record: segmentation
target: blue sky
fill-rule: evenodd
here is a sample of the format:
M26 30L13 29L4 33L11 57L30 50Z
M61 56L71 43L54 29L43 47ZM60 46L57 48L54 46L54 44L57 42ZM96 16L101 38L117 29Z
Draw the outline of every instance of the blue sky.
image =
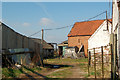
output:
M78 22L86 20L89 18L93 17L98 14L103 12L104 11L108 10L108 16L109 14L109 3L107 2L3 2L2 5L2 21L10 27L16 31L24 35L28 36L42 29L47 28L55 28L67 26L76 23L74 22ZM59 30L45 31L44 39L48 42L55 42L59 43L65 40L67 40L67 35L70 31L72 27L71 25L71 27ZM105 19L106 15L104 14L96 18L95 17L95 21L97 19ZM41 38L41 33L39 33L33 36L31 37ZM110 9L111 11L111 6Z

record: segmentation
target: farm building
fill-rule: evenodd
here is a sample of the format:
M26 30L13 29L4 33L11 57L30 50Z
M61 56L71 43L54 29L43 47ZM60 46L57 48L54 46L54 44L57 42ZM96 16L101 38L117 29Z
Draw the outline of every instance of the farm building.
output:
M69 47L68 46L68 40L67 40L59 44L58 45L58 49L59 53L58 51L59 55L60 56L64 56L65 54L65 48Z
M6 62L4 63L3 64L3 65L7 63L7 64L11 62L15 64L17 63L20 64L25 64L27 65L31 63L32 62L36 62L38 65L38 61L39 62L42 60L42 46L41 42L40 44L41 40L39 42L39 39L32 40L34 39L20 34L15 31L7 26L6 24L2 23L1 22L0 30L1 28L0 33L2 34L0 34L2 46L1 45L2 54L3 54L2 56L4 60L2 60ZM50 45L45 41L44 40L44 44L43 46L45 54L43 54L44 55L43 57L48 57L49 54L49 56L53 55L53 50L54 50L52 46ZM9 60L11 61L8 61Z
M97 29L91 36L88 40L88 49L97 48L98 47L105 46L109 45L110 41L111 28L112 24L111 26L111 21L108 21L108 28L107 25L107 20L105 20Z
M43 57L46 58L53 57L54 53L54 47L50 44L48 44L44 39L43 42L43 54L44 52ZM32 39L32 40L40 44L41 44L42 39L41 41L41 39L33 38ZM41 51L41 53L42 53L42 52Z
M109 40L110 34L108 37L108 32L106 23L108 22L105 20L95 20L93 21L80 22L76 22L68 35L68 45L69 47L73 47L77 46L79 49L83 49L85 51L81 51L84 52L84 53L87 58L87 50L88 48L92 48L98 46L100 46L98 43L102 44L101 43L107 44L102 41L108 39L107 40L109 44L109 42L110 38ZM102 36L104 38L101 42L101 40L97 38ZM111 22L108 20L109 25L108 26L108 27L111 26ZM103 32L104 33L96 33L100 31L99 30L102 32ZM102 34L105 33L106 33L106 35L104 35ZM96 43L97 43L97 45L93 45ZM107 39L105 36L107 35ZM96 36L98 35L99 34L99 35L100 36Z
M113 13L112 18L112 27L111 42L113 50L112 54L113 52L113 57L112 62L113 66L111 66L113 70L112 72L114 73L111 75L115 76L117 73L117 77L118 75L120 79L120 0L113 0L113 6L112 10L113 8L112 13ZM114 68L115 65L116 68Z

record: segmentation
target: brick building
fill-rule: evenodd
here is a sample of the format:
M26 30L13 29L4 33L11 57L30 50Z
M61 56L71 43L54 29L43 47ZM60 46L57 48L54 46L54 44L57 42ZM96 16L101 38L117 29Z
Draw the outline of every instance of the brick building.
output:
M69 47L73 47L78 46L76 47L81 48L81 46L83 46L85 55L87 57L88 42L88 40L94 33L105 20L96 20L92 21L80 22L76 22L68 35L68 45Z

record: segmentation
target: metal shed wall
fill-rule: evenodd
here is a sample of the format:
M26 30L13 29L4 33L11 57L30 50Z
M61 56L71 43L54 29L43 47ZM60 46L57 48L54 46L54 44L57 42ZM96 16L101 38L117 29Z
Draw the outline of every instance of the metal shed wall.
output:
M17 36L17 48L22 48L22 37L24 37L20 34L15 35Z
M8 49L7 44L7 38L8 34L7 36L8 31L7 27L3 24L2 25L2 49L5 50L3 49Z
M31 39L29 37L29 48L33 50L35 50L34 46L35 42Z
M8 31L7 29L8 33L7 36L8 34L7 39L7 44L8 48L13 49L17 47L16 42L17 44L17 38L16 34L12 29L8 28L7 27Z
M28 44L29 40L28 42L28 37L24 36L24 38L23 42L24 48L28 48Z

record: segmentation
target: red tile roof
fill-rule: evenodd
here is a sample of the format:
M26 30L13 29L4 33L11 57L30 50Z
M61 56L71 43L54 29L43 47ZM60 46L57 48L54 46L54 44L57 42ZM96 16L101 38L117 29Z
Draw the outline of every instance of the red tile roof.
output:
M92 35L97 29L104 21L105 20L96 20L92 21L80 22L76 22L68 35L68 37L72 36L76 36L87 35Z

